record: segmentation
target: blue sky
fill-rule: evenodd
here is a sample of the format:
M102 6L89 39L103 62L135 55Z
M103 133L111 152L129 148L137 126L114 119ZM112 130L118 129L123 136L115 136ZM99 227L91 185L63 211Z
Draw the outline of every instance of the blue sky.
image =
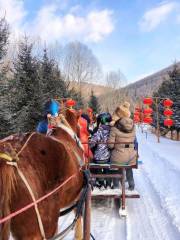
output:
M83 0L79 1L75 0L4 0L0 0L0 14L6 11L6 15L13 31L17 34L25 32L34 36L40 36L42 40L52 44L56 41L62 44L74 40L80 40L87 44L98 58L103 67L104 71L116 70L120 69L127 78L130 83L159 70L171 64L175 61L180 59L180 0L169 1L149 0Z

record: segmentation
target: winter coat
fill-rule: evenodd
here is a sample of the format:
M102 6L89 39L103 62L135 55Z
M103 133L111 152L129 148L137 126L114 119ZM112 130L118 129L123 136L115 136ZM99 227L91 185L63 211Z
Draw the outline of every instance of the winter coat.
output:
M134 148L135 134L135 128L133 122L134 121L129 118L122 118L116 122L115 126L111 127L110 135L108 140L109 144L108 145L111 150L112 148L111 156L111 160L112 164L129 165L134 165L136 164L137 152ZM130 143L132 144L128 144L128 142ZM126 143L127 141L127 144L123 144Z
M110 158L110 151L107 145L107 141L109 136L110 130L110 126L108 125L101 125L98 130L92 137L90 141L90 146L91 148L96 146L96 149L94 155L94 161L97 163L108 163ZM104 143L106 144L103 144Z
M37 132L41 133L46 134L48 129L48 120L46 119L47 120L43 120L39 122L37 127L36 130Z
M88 123L84 118L80 117L78 121L78 123L80 127L80 139L84 148L84 152L87 159L88 158L92 159L93 157L93 155L88 145L89 137L89 133L87 127L88 129Z

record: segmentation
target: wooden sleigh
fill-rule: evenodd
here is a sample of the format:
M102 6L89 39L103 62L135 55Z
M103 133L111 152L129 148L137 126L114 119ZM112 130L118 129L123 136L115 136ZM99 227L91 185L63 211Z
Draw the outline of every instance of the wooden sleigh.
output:
M140 196L138 192L134 190L132 191L127 190L125 185L126 177L126 169L130 168L137 169L138 167L138 161L136 161L136 165L130 166L119 165L109 164L100 164L90 163L89 168L92 173L94 169L98 169L121 170L121 174L115 173L106 174L102 173L102 174L91 173L91 178L101 178L105 179L110 178L119 179L121 184L120 185L119 189L111 189L100 191L102 190L95 189L92 191L92 195L91 198L94 199L98 199L111 198L115 199L120 207L119 210L119 215L122 217L127 215L126 208L126 199L129 199L140 198Z

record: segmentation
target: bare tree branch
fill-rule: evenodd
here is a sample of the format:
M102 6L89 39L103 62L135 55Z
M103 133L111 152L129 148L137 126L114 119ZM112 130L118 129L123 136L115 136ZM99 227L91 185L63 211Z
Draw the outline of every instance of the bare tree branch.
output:
M82 82L96 82L100 79L101 75L101 68L99 63L97 59L92 52L86 45L79 42L72 42L68 44L67 44L64 49L63 70L65 76L65 80L68 81L76 81L80 86Z

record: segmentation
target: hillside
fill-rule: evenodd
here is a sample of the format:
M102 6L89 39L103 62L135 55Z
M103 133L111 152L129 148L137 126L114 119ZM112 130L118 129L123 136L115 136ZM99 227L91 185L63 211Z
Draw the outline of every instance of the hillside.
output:
M168 72L172 70L173 66L173 64L153 74L138 81L134 83L128 85L124 90L128 92L128 96L134 100L140 97L147 96L151 96L159 87L163 81L167 79ZM178 62L177 65L180 69L180 62Z
M91 91L93 91L95 96L99 97L104 94L108 94L110 90L110 88L109 87L98 84L88 83L85 82L81 84L81 90L82 96L86 102L88 100L91 94ZM71 82L70 84L70 88L73 88L77 90L78 92L79 88L79 84L78 86L77 82Z
M166 80L168 75L168 72L172 70L173 66L173 64L153 74L138 81L128 85L124 88L120 90L114 90L106 86L90 83L82 83L81 85L81 89L82 95L85 101L89 101L88 100L91 94L91 91L93 91L95 95L99 98L99 102L101 106L101 110L104 111L108 111L112 112L114 110L114 106L116 106L125 100L129 101L132 105L140 98L144 96L150 96L158 89L162 82ZM77 90L79 90L79 86L76 82L72 82L70 85L71 89L73 87ZM180 69L180 62L178 62L177 65Z
M162 82L166 80L168 75L168 72L172 70L173 68L173 64L151 75L133 83L128 85L124 88L120 90L112 91L111 89L107 94L106 92L99 96L99 100L102 110L104 111L109 110L107 111L113 112L115 107L125 100L130 102L133 110L133 108L134 104L142 97L146 96L150 96L158 89ZM180 62L178 62L177 65L180 69Z

